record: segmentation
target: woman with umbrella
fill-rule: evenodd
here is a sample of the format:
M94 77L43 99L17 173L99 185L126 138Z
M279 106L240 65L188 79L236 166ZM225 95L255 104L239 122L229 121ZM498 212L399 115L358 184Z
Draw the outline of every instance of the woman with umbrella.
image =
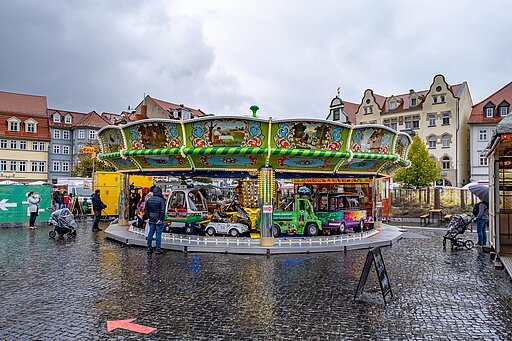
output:
M488 208L489 190L487 186L481 185L473 185L469 186L469 190L481 200L479 203L475 204L473 210L473 214L476 219L478 240L477 245L484 246L487 242L487 238L486 229L489 223L489 212Z

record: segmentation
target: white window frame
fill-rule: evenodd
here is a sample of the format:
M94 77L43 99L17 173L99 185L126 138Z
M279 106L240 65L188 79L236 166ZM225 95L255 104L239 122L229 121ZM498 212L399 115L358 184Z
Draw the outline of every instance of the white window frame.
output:
M7 160L0 160L0 171L7 171Z
M19 130L20 122L14 121L9 121L9 131L16 132L20 131Z
M412 129L419 129L420 127L420 116L413 116L412 121Z
M18 171L21 172L26 172L26 161L18 161Z
M501 106L500 109L500 116L503 117L508 115L508 107L504 106Z
M43 161L39 161L38 164L38 170L40 173L44 173L45 171L45 162Z
M442 116L442 125L450 125L450 114L448 113L443 113ZM447 123L445 123L445 120L447 120Z
M394 110L397 108L397 104L396 101L392 100L394 101L390 101L388 104L388 109L389 111Z
M72 116L70 115L66 115L64 118L64 122L67 124L71 124L72 122Z
M89 130L89 139L91 140L95 140L97 136L96 132L97 133L95 130Z
M26 123L25 124L26 128L26 132L32 133L36 133L37 132L37 128L35 127L37 127L36 123L30 122Z
M478 141L488 141L488 130L486 129L479 129L478 136Z
M434 114L429 114L429 126L436 126L436 115Z
M9 148L12 149L17 149L18 147L18 141L16 140L10 140L9 143Z
M60 147L62 146L58 145L53 145L53 146L52 150L53 154L59 154L61 153L61 149Z
M56 139L61 139L61 130L59 129L55 129L53 132L53 138Z
M60 170L60 161L53 161L52 164L52 171L55 172L59 172Z
M8 143L7 141L9 140L5 139L1 139L0 142L0 149L7 149Z
M83 129L79 129L78 132L78 139L85 139L85 130Z
M69 161L62 161L61 170L64 172L69 172L70 168L70 164Z
M451 160L448 158L444 157L441 159L442 169L443 170L449 170L450 168L450 164Z
M70 146L64 145L62 147L62 154L70 154Z
M56 123L61 123L61 115L59 113L55 113L53 116L53 122Z
M485 109L485 117L488 118L492 118L494 115L494 108L490 107L486 108Z
M27 150L27 141L21 140L23 141L19 141L19 149L22 150Z
M442 147L445 148L449 148L450 146L450 136L446 135L444 135L441 137Z
M10 163L10 171L12 172L16 172L17 170L17 166L18 164L16 160L11 160Z
M437 137L433 136L430 136L428 139L428 148L431 149L435 149L437 144Z
M69 130L63 130L62 133L62 139L69 140L70 138L70 134Z
M484 155L486 154L480 154L479 157L479 165L482 166L488 166L488 160L486 156Z
M45 145L45 143L43 142L39 142L39 151L44 151L46 150Z

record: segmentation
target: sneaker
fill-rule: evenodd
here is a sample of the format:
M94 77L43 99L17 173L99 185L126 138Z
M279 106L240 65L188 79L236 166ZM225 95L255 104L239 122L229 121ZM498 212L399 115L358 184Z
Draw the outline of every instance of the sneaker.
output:
M35 229L35 227L31 226L30 225L29 229Z
M160 249L156 249L155 252L155 254L163 254L164 252L164 251Z
M154 251L150 248L148 248L147 251L148 254L150 254Z

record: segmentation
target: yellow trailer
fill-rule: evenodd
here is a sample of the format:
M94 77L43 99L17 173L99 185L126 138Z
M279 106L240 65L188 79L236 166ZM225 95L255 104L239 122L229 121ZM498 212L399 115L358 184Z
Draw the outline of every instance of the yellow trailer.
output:
M107 208L103 210L103 215L114 216L118 216L119 212L119 202L121 179L121 174L117 172L95 172L93 175L93 190L100 189L101 193L100 193L102 201L107 205ZM149 188L154 184L154 180L152 176L130 175L130 184L144 188L145 187Z

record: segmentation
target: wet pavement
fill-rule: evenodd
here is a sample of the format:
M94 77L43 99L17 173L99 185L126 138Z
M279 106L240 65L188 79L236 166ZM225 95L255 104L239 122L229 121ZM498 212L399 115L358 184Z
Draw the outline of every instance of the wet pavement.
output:
M372 268L366 290L376 301L354 302L353 298L367 254L366 250L324 254L256 256L217 254L188 254L173 252L148 256L143 248L124 246L116 242L104 239L103 232L92 233L90 221L81 223L75 240L53 240L48 238L49 226L34 231L24 228L0 228L0 340L285 340L325 340L482 339L506 340L512 338L512 283L505 271L495 270L488 254L478 250L442 250L443 229L413 229L398 243L382 251L394 296L386 306L380 303L378 283ZM147 335L120 329L107 332L106 321L135 318L134 322L158 329ZM476 239L474 234L466 233L465 237Z

